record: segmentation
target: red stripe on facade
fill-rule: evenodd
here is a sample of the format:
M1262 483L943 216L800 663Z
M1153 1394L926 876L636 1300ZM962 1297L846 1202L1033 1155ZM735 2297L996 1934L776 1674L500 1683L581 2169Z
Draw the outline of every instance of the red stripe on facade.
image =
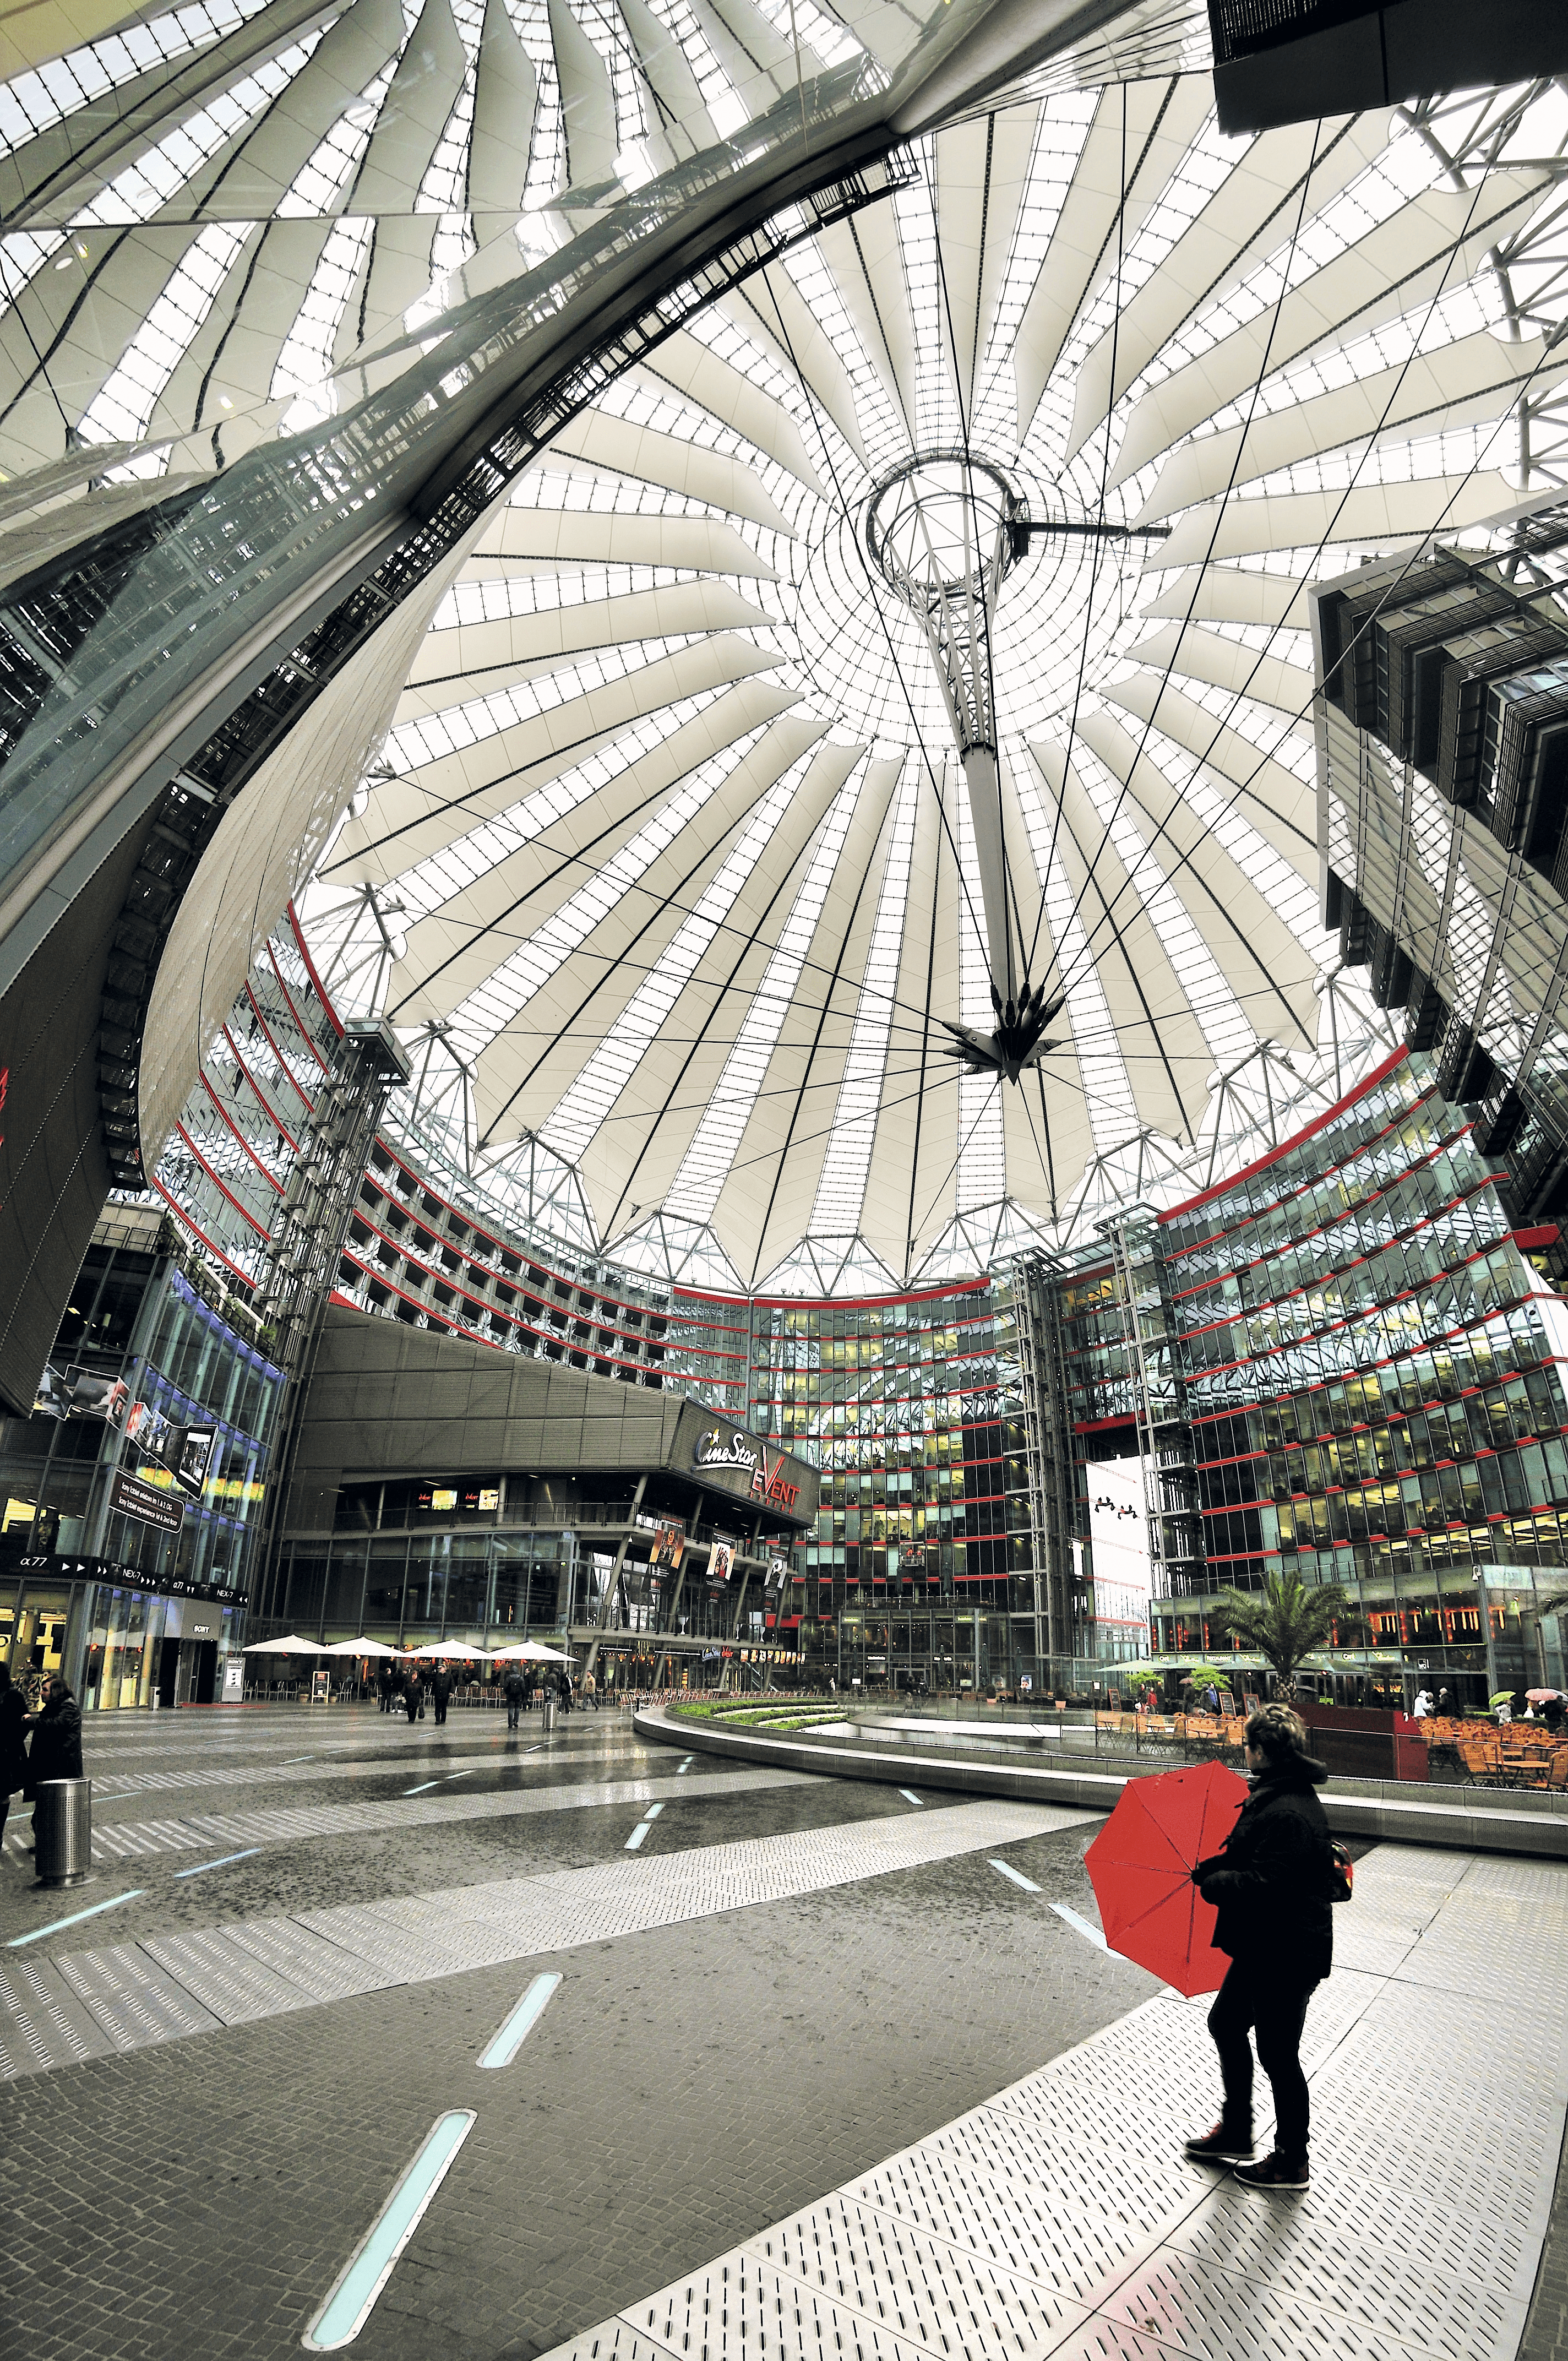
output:
M323 1074L328 1071L326 1060L322 1058L308 1027L302 1017L279 966L269 940L267 947L269 962L300 1034Z
M212 1167L181 1125L177 1123L175 1128L200 1166L228 1202L255 1231L261 1239L269 1242L271 1235L228 1188Z
M323 1010L335 1032L341 1037L345 1028L315 968L302 932L294 906L291 899L287 910L288 919L302 961L310 979L321 1000Z
M249 1290L253 1289L254 1282L203 1230L189 1213L154 1175L149 1183L164 1199L178 1220Z
M281 1196L283 1187L257 1154L223 1104L204 1071L201 1078L204 1088L222 1121L269 1185Z
M246 991L257 1020L269 1044L272 1048L283 1077L295 1091L307 1113L313 1112L313 1102L307 1096L269 1027L257 1000L253 988L247 981Z
M226 1024L224 1034L241 1071L249 1083L261 1107L294 1153L298 1152L299 1144L271 1104L245 1060Z
M1273 1149L1220 1182L1157 1215L1162 1226L1229 1192L1253 1175L1266 1170L1321 1133L1388 1077L1411 1054L1407 1047L1401 1045L1360 1082L1317 1118Z

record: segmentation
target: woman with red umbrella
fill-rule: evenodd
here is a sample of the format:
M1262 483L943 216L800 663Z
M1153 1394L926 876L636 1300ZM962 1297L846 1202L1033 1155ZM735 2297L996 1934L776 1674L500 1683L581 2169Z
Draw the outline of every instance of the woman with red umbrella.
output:
M1197 1862L1190 1875L1203 1900L1217 1906L1213 1945L1232 1961L1207 2022L1220 2058L1224 2094L1222 2117L1208 2134L1187 2142L1186 2153L1195 2160L1236 2164L1238 2180L1265 2191L1299 2191L1309 2186L1310 2100L1299 2052L1310 1995L1332 1967L1331 1841L1317 1788L1328 1775L1323 1765L1306 1753L1304 1724L1290 1708L1276 1703L1252 1714L1245 1730L1252 1788L1221 1851ZM1253 2063L1249 2033L1255 2031L1258 2060L1272 2085L1276 2113L1275 2149L1255 2164L1252 2125Z

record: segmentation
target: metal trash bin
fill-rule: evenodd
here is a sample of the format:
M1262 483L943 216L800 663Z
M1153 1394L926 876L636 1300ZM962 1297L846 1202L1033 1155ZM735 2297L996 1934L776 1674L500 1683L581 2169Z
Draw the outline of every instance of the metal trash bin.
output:
M49 1887L71 1887L85 1882L91 1867L92 1811L92 1782L88 1778L42 1782L37 1788L34 1814L35 1862L38 1883Z
M558 1708L557 1700L552 1697L545 1699L543 1709L543 1728L547 1734L553 1732L556 1726Z

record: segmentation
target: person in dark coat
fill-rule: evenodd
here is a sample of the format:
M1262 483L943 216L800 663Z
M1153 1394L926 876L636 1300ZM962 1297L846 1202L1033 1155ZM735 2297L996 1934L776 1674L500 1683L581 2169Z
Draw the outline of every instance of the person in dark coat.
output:
M503 1682L503 1692L506 1699L508 1729L514 1730L520 1727L520 1719L527 1691L527 1686L518 1665L514 1664L508 1666Z
M436 1726L444 1726L446 1719L447 1708L454 1683L454 1677L450 1665L444 1661L436 1664L431 1680L431 1694L434 1708L434 1719Z
M390 1712L395 1683L395 1675L389 1662L382 1660L378 1669L377 1678L379 1699L379 1709L384 1715Z
M84 1776L82 1749L82 1720L80 1706L63 1677L57 1674L49 1680L44 1706L39 1713L27 1718L32 1731L24 1794L32 1798L38 1785L48 1781L79 1779Z
M1190 2158L1236 2164L1238 2180L1263 2190L1302 2190L1309 2185L1310 2100L1299 2053L1310 1993L1332 1971L1331 1840L1317 1789L1327 1776L1324 1766L1305 1753L1305 1727L1290 1708L1275 1703L1253 1714L1245 1729L1251 1791L1221 1852L1198 1862L1190 1874L1203 1898L1218 1909L1213 1944L1233 1961L1207 2021L1220 2058L1224 2094L1222 2117L1208 2134L1185 2144ZM1260 2163L1253 2158L1251 2032L1255 2032L1258 2060L1270 2080L1276 2108L1275 2150Z
M26 1736L27 1720L25 1703L20 1690L13 1686L8 1666L0 1664L0 1845L3 1841L11 1795L23 1790L29 1777Z
M419 1667L415 1665L410 1668L404 1686L404 1700L407 1718L410 1724L423 1717L423 1686Z

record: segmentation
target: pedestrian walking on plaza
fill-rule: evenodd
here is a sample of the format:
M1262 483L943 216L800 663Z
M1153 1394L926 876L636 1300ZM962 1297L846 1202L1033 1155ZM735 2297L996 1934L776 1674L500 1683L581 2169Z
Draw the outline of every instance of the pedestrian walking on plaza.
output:
M1208 2134L1187 2142L1186 2154L1196 2160L1236 2164L1238 2180L1265 2191L1304 2190L1309 2184L1310 2099L1299 2053L1309 2000L1332 1968L1331 1840L1317 1789L1327 1776L1324 1766L1306 1753L1304 1724L1289 1708L1272 1703L1251 1715L1245 1731L1252 1789L1221 1852L1197 1862L1190 1874L1203 1898L1218 1907L1213 1946L1233 1961L1207 2020L1220 2059L1224 2092L1222 2118ZM1272 2084L1276 2113L1275 2151L1255 2164L1252 2126L1253 2030L1259 2061Z
M394 1691L396 1676L389 1663L384 1660L378 1667L377 1675L380 1712L387 1715L390 1711Z
M586 1704L591 1704L597 1713L598 1707L598 1687L595 1674L589 1669L585 1672L581 1686L582 1695Z
M13 1686L8 1667L0 1664L0 1845L3 1841L11 1796L24 1789L28 1779L28 1765L26 1739L26 1709L21 1691Z
M404 1691L404 1700L408 1723L411 1724L418 1719L423 1719L423 1687L419 1670L417 1666L411 1668L406 1677Z
M532 1712L533 1707L534 1694L537 1679L536 1674L531 1668L523 1676L522 1706L525 1711Z
M515 1731L519 1727L521 1714L526 1695L526 1684L519 1668L515 1664L508 1667L503 1683L503 1692L506 1699L508 1729Z
M434 1708L434 1721L437 1727L444 1726L454 1678L451 1669L445 1663L436 1664L431 1682L431 1694Z
M562 1716L569 1715L573 1705L573 1686L569 1671L565 1665L558 1669L555 1678L556 1691Z

